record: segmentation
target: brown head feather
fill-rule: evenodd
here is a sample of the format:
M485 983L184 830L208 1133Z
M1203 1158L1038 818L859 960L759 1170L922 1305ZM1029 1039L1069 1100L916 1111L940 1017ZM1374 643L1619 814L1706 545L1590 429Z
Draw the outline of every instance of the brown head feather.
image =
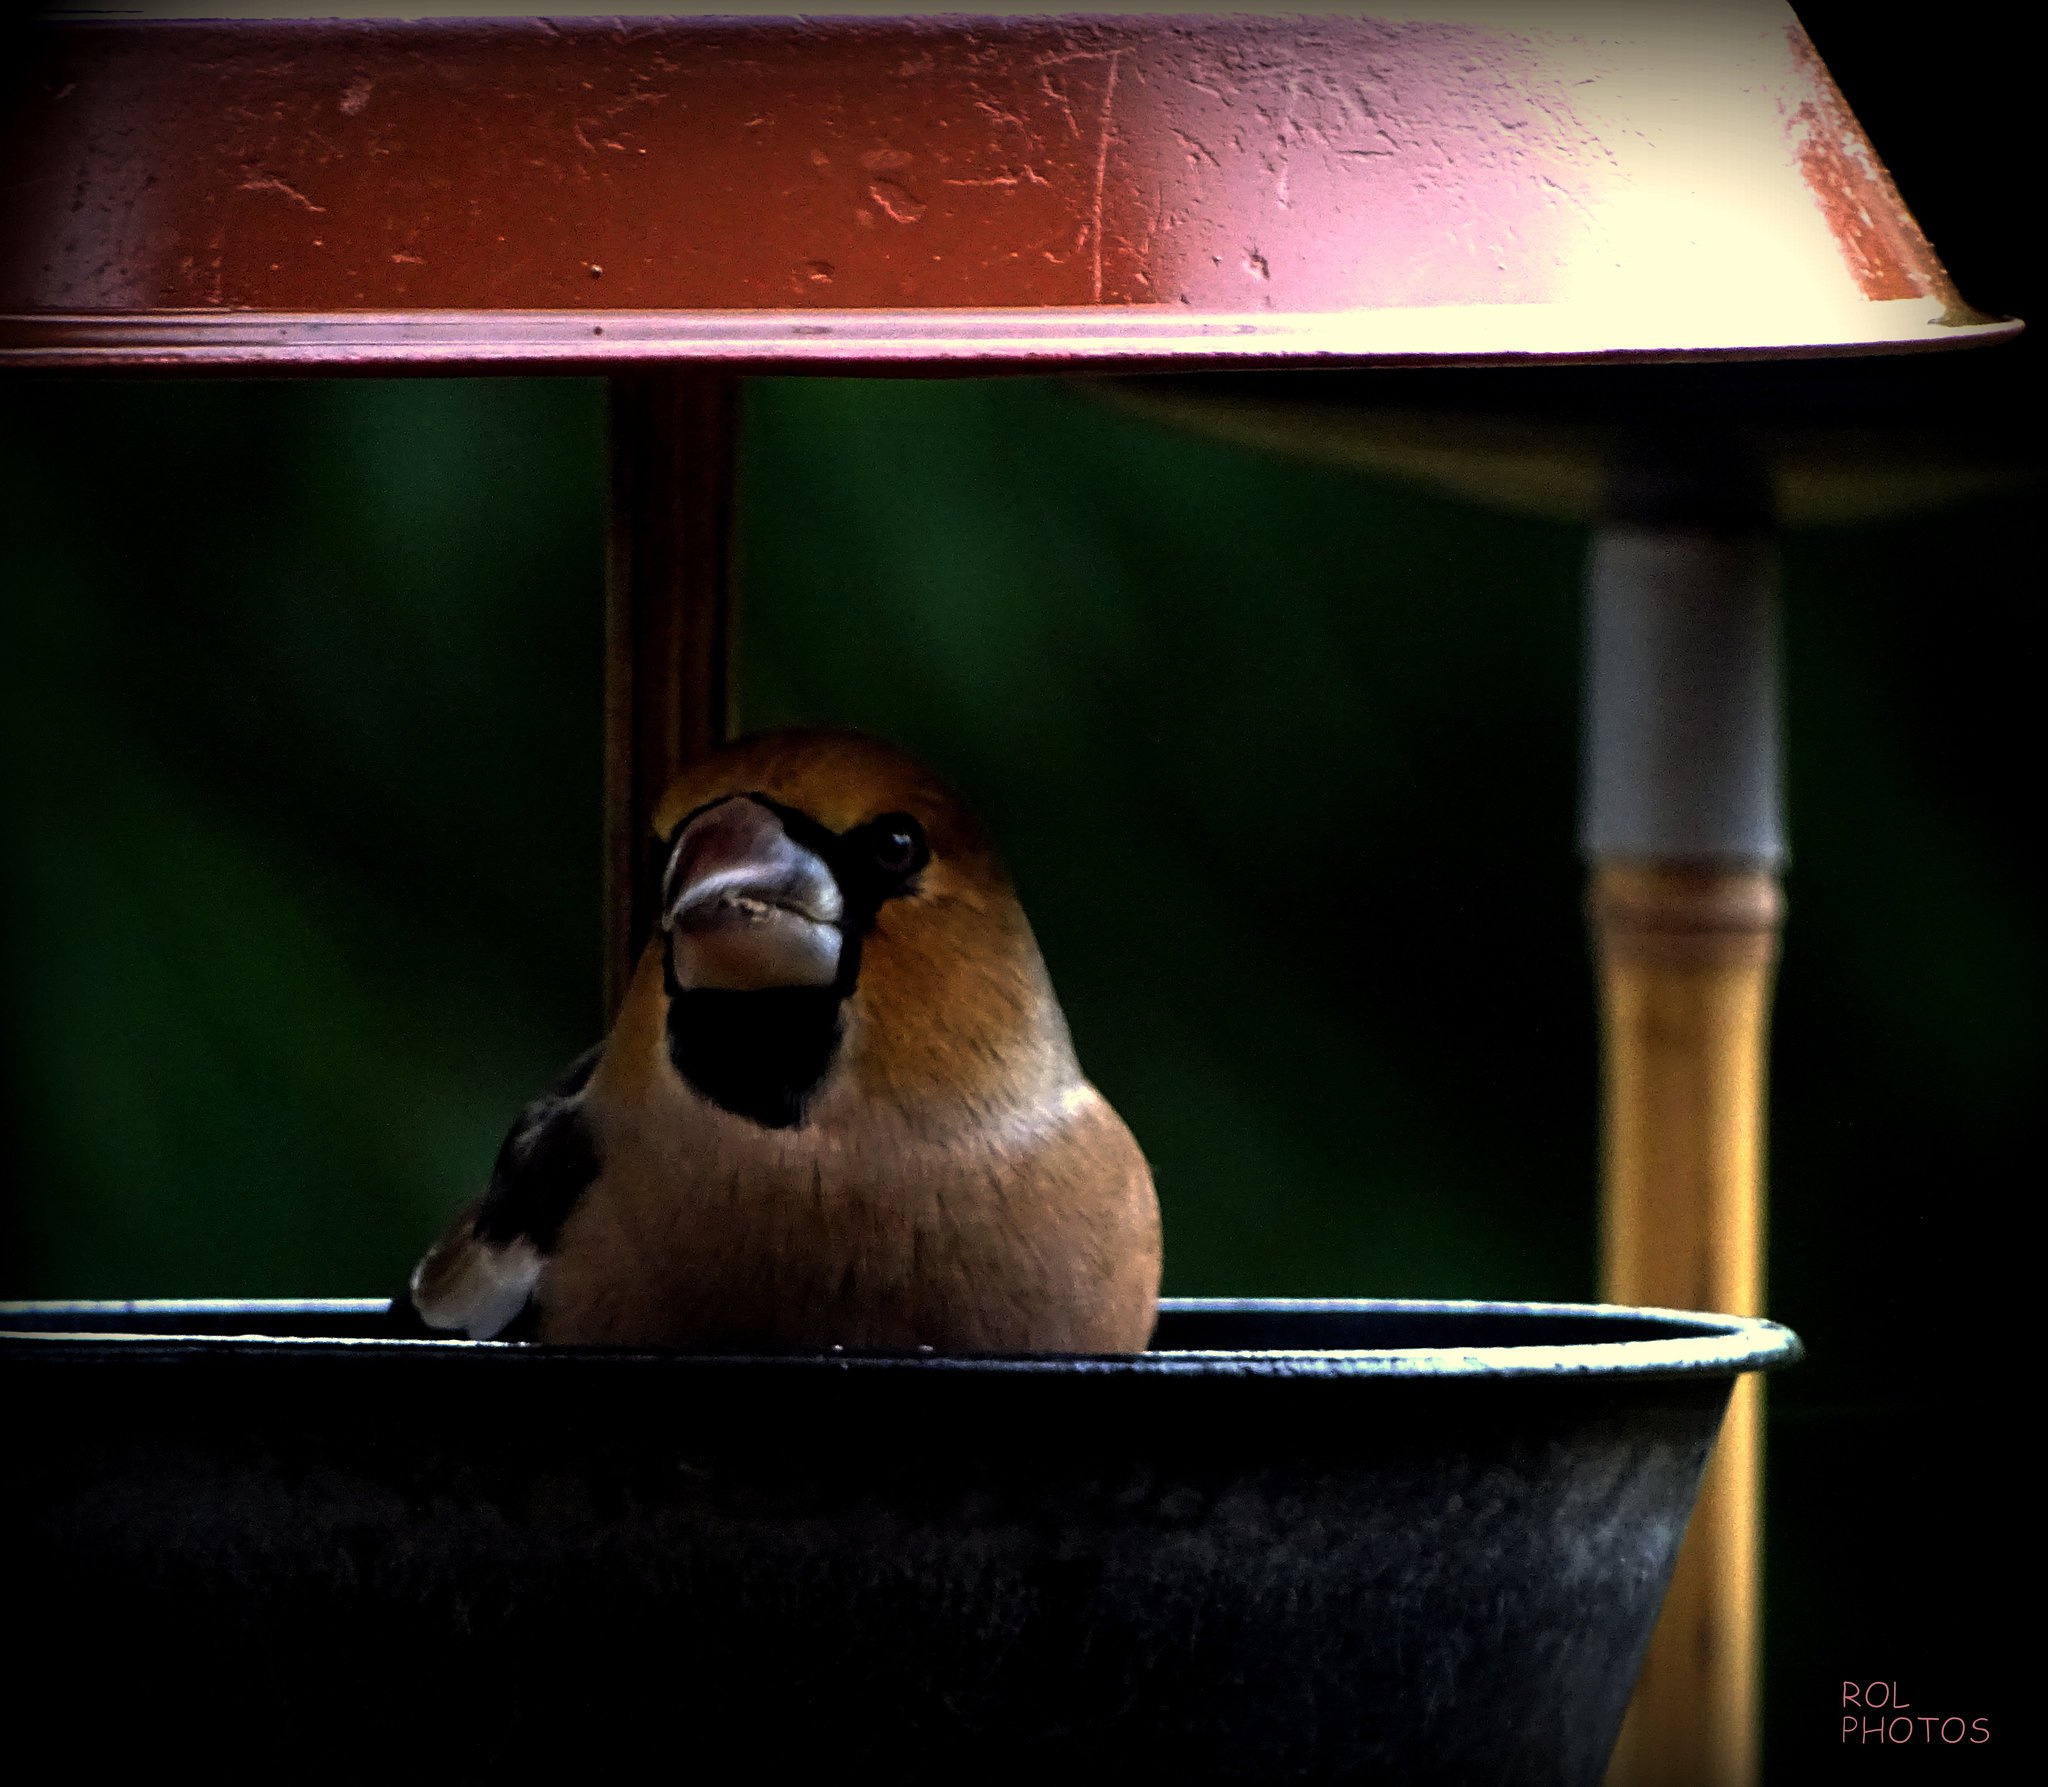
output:
M837 834L891 812L909 812L924 828L932 857L909 893L886 901L863 945L858 983L848 1001L843 1064L859 1096L893 1106L912 1121L945 1127L1035 1105L1081 1079L1066 1028L1028 922L986 833L960 794L905 751L862 733L792 728L745 737L681 774L657 807L653 828L665 839L694 810L731 795L761 794L807 814Z

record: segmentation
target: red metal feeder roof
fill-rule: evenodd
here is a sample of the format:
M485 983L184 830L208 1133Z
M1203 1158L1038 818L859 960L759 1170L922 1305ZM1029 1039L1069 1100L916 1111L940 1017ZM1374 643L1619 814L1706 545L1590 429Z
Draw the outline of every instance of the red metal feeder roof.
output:
M1420 4L1383 19L1214 17L157 22L47 25L10 81L0 264L0 364L176 369L611 368L635 362L699 362L735 370L945 372L1665 358L1888 351L1962 345L2016 330L1963 304L1786 6L1771 0L1666 12Z

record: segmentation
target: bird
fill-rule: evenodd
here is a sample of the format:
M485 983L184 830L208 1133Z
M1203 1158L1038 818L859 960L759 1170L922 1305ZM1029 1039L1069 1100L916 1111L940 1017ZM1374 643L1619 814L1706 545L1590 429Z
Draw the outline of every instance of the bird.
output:
M906 751L863 732L791 727L742 738L683 771L653 812L656 917L610 1031L519 1114L484 1189L428 1250L391 1313L401 1331L421 1336L698 1349L1123 1354L1143 1351L1155 1325L1162 1255L1159 1207L1149 1166L1129 1128L1083 1074L1034 935L990 838L961 795Z

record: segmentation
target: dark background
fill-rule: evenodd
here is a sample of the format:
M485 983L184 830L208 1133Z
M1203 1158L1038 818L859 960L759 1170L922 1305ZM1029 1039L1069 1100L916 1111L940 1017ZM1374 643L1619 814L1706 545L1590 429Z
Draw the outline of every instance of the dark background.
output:
M1573 837L1581 531L1175 433L1056 383L757 382L748 393L741 562L746 722L850 720L921 749L975 796L1010 855L1089 1069L1147 1146L1166 1206L1169 1292L1564 1297L1593 1295L1594 1036ZM239 384L15 382L0 393L5 601L0 606L7 1196L0 1295L383 1294L480 1178L520 1102L597 1032L602 388L580 380ZM1785 567L1793 866L1773 1077L1771 1307L1812 1353L1772 1386L1768 1715L1774 1779L1941 1773L1988 1780L2024 1750L2018 1465L2021 1215L2036 1201L2040 935L2035 905L2037 487L1903 519L1794 534ZM2016 205L2023 58L1991 28L1916 37L1847 6L1810 6L1808 26L1967 295L1989 311L2040 310ZM1993 1716L1991 1749L1845 1754L1836 1735L1840 1680L1895 1679L1917 1710ZM2024 456L2040 397L2032 343L1955 361L1956 411Z

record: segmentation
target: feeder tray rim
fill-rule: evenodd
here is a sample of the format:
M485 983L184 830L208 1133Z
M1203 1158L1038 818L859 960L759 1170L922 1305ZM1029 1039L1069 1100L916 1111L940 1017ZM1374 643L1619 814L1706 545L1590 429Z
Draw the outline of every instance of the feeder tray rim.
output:
M1726 1375L1793 1364L1805 1355L1796 1333L1764 1318L1604 1304L1412 1299L1162 1298L1161 1315L1364 1315L1389 1314L1558 1317L1620 1325L1648 1320L1683 1325L1692 1331L1664 1338L1541 1344L1360 1348L1174 1349L1127 1355L965 1355L845 1351L719 1354L638 1348L544 1346L521 1342L219 1333L199 1335L93 1327L93 1318L220 1317L239 1312L270 1319L378 1316L387 1299L164 1299L0 1302L0 1358L75 1357L82 1346L104 1359L110 1347L137 1360L216 1358L398 1358L423 1354L449 1361L567 1360L685 1370L709 1368L791 1372L962 1374L1008 1376L1475 1379ZM74 1316L79 1324L59 1329L37 1323ZM39 1325L12 1326L11 1317Z

